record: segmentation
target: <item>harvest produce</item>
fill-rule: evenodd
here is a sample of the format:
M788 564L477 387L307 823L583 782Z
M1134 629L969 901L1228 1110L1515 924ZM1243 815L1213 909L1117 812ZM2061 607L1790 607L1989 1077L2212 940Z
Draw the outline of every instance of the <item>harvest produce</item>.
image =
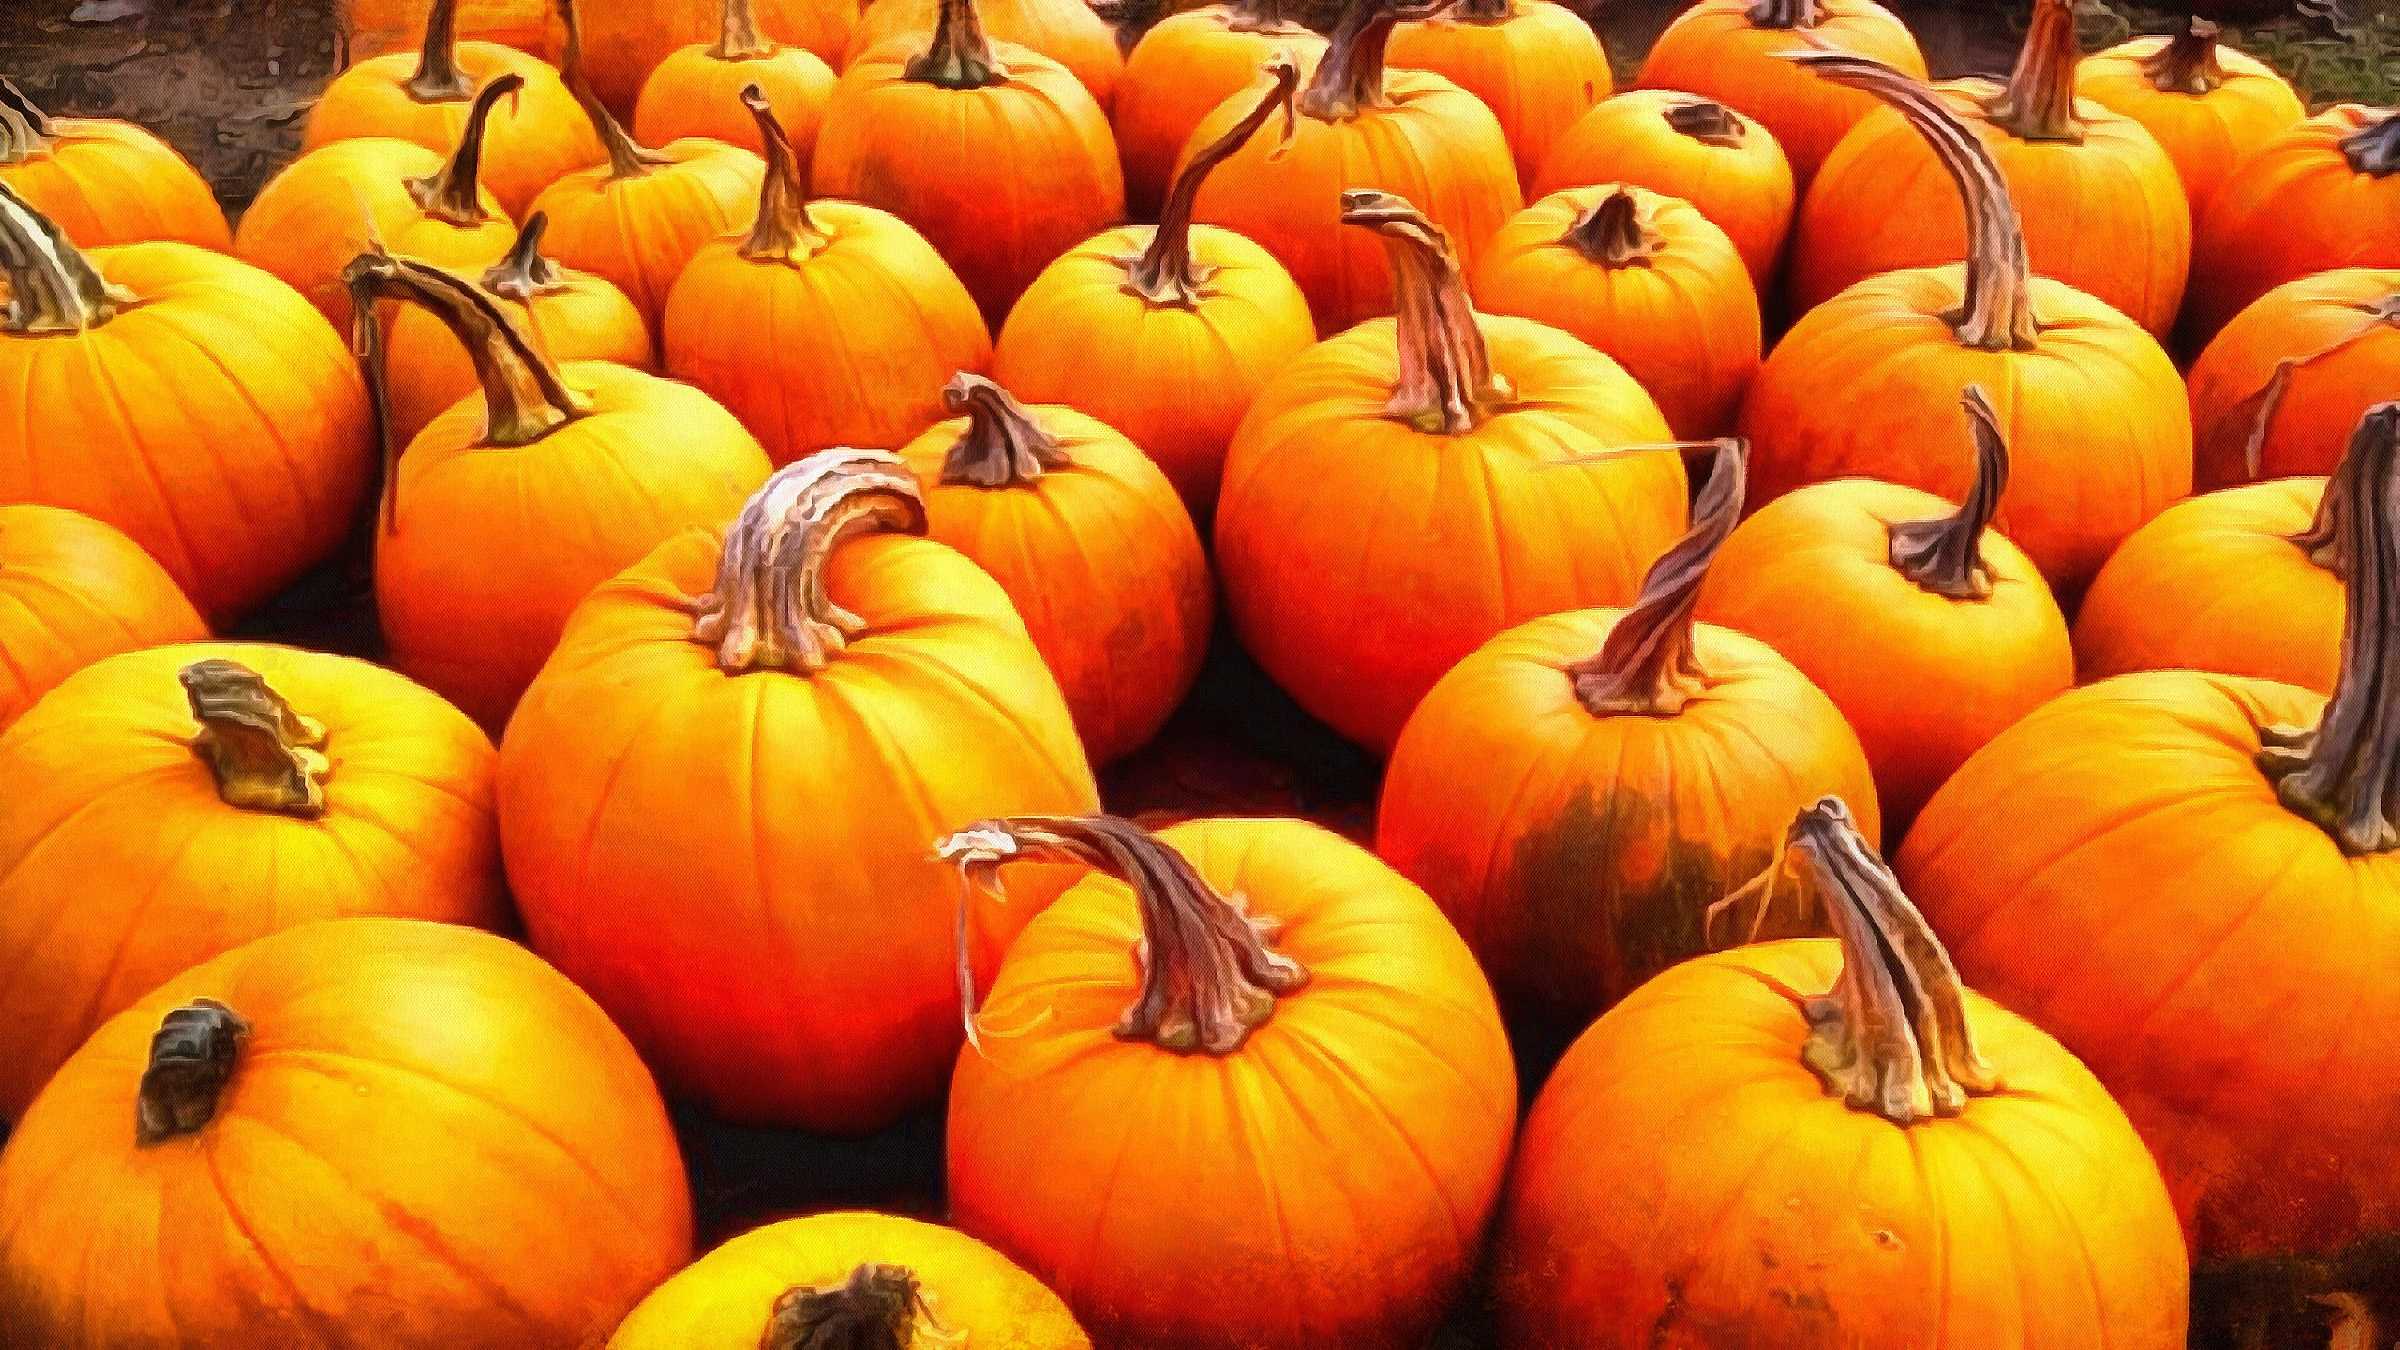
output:
M836 79L828 63L804 47L781 43L759 25L758 0L724 0L721 32L712 44L689 44L668 55L645 80L633 116L633 133L643 141L662 144L689 137L707 137L761 154L768 152L764 135L740 96L749 88L758 88L785 132L804 183L820 120Z
M2075 94L2140 123L2159 143L2174 163L2196 223L2238 165L2270 139L2307 117L2301 99L2284 78L2255 57L2222 44L2218 25L2194 16L2183 31L2169 36L2137 38L2084 59L2076 73Z
M208 627L160 564L116 528L80 513L41 504L0 504L0 653L0 730L5 728L59 681L104 657L144 648L207 638Z
M1777 142L1759 124L1722 103L1670 90L1631 90L1603 101L1566 131L1528 183L1529 196L1547 197L1562 189L1616 181L1686 201L1723 230L1740 251L1756 285L1763 289L1776 279L1794 208L1793 172Z
M27 204L56 222L68 236L89 247L156 240L173 240L222 251L230 247L230 230L205 181L173 148L137 125L114 119L51 117L5 77L0 77L0 183L15 191Z
M2188 372L2195 438L2195 479L2204 490L2294 475L2322 475L2332 470L2365 410L2399 392L2393 374L2400 369L2400 269L2342 268L2313 274L2278 286L2244 309L2212 339Z
M2182 327L2194 346L2215 334L2248 305L2279 285L2334 268L2400 268L2400 111L2341 103L2270 139L2240 163L2218 192L2195 232L2194 285Z
M589 77L592 87L613 112L632 116L639 92L650 73L685 46L717 39L722 33L724 0L640 0L640 4L613 0L553 0L562 6L573 4L589 13L581 16L588 25ZM755 19L763 31L809 51L830 65L842 62L863 7L854 0L753 0Z
M1265 0L1240 0L1236 3L1206 5L1169 16L1146 31L1130 51L1112 108L1114 134L1121 153L1129 210L1136 220L1158 217L1191 132L1223 102L1255 84L1260 68L1281 56L1289 56L1303 78L1325 50L1325 38L1282 14L1282 6Z
M975 12L992 39L1036 53L1065 68L1103 110L1109 107L1124 64L1113 29L1083 0L975 0ZM872 0L861 8L861 20L849 43L844 70L863 62L880 47L918 51L942 23L943 0Z
M1387 50L1392 65L1441 74L1484 103L1498 118L1513 150L1520 183L1529 183L1559 137L1583 112L1610 93L1614 82L1607 55L1592 27L1573 11L1550 0L1461 0L1429 17L1401 23L1393 31Z

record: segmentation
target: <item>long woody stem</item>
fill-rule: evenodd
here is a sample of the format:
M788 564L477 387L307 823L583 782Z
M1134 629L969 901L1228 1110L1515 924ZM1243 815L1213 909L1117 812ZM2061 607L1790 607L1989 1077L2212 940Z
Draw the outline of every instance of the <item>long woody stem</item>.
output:
M7 307L0 319L0 331L26 335L82 332L108 322L134 297L110 285L53 221L33 207L4 182L0 182L0 277L8 283Z
M456 0L433 0L428 12L425 32L415 73L401 86L414 102L424 104L463 101L474 92L473 81L456 61Z
M754 0L724 0L719 39L709 50L709 56L720 61L742 61L762 59L775 54L778 45L762 33L756 18Z
M525 84L521 76L510 72L493 79L477 94L453 154L439 172L407 182L408 190L420 209L431 217L462 228L476 226L493 218L484 208L479 189L480 168L489 116L501 97L515 97Z
M1514 399L1513 389L1491 368L1486 344L1472 308L1465 282L1444 233L1405 199L1375 190L1346 190L1342 196L1342 222L1376 231L1384 242L1394 272L1399 379L1385 413L1430 434L1464 435Z
M738 249L742 257L758 261L777 261L812 256L827 240L811 218L804 179L785 131L759 85L753 84L744 87L740 97L760 131L766 164L756 221Z
M11 81L0 76L0 166L22 163L45 150L50 142L52 128L47 115Z
M920 1345L915 1334L920 1321L938 1333L940 1329L912 1270L895 1264L860 1264L840 1283L827 1286L797 1286L781 1294L772 1306L770 1320L758 1343L759 1350L909 1350Z
M2355 567L2356 559L2352 521L2360 500L2378 490L2372 475L2379 467L2374 456L2355 454L2360 441L2355 437L2326 480L2317 510L2309 527L2291 538L2294 544L2309 554L2312 561L2347 581Z
M2224 83L2226 76L2219 57L2220 27L2214 23L2196 16L2189 18L2187 25L2142 61L2143 74L2162 93L2178 93L2198 97L2208 95Z
M999 489L1027 485L1039 480L1047 470L1065 466L1069 461L1057 438L1041 426L1024 406L992 379L969 372L960 372L944 387L944 400L950 412L967 416L968 426L946 454L941 474L941 482Z
M1745 13L1752 27L1782 30L1804 30L1816 27L1823 20L1821 0L1755 0Z
M2008 448L1991 404L1981 386L1968 385L1962 397L1977 455L1977 469L1965 498L1953 514L1937 519L1893 524L1889 530L1889 556L1893 567L1924 590L1956 600L1982 600L1992 593L1992 575L1980 552L1982 536L1996 512L2011 470Z
M322 784L331 772L324 725L297 712L255 672L231 660L207 659L184 666L178 674L198 730L190 744L193 754L210 768L220 799L237 808L310 819L322 816L327 808Z
M1148 248L1128 265L1125 290L1155 306L1190 307L1199 301L1211 269L1202 269L1193 258L1189 237L1197 195L1210 172L1235 153L1282 108L1287 141L1293 131L1294 97L1299 75L1297 60L1287 51L1279 53L1263 67L1272 82L1259 103L1222 137L1196 153L1176 178L1164 202Z
M907 80L958 90L983 88L1006 80L1008 71L995 60L974 0L938 0L936 22L927 50L906 63L903 73Z
M152 1040L149 1058L137 1088L135 1131L137 1145L147 1148L200 1130L214 1118L250 1027L237 1012L214 999L200 998L167 1013Z
M773 669L813 675L868 628L864 619L832 602L824 578L836 548L855 535L879 532L924 533L926 521L920 489L903 459L886 451L835 449L799 460L776 472L748 501L727 533L713 589L695 602L694 641L715 649L718 668L736 674Z
M1388 41L1398 22L1439 13L1442 4L1406 8L1392 0L1350 0L1308 85L1297 100L1298 111L1323 121L1347 121L1364 109L1385 105L1384 82Z
M2082 142L2086 130L2075 115L2075 75L2082 56L2075 29L2074 0L2035 0L2034 14L2015 68L2004 89L1984 105L1990 122L2022 140Z
M1710 562L1740 519L1745 495L1746 444L1736 438L1710 442L1714 452L1710 473L1694 505L1692 527L1651 566L1636 602L1614 624L1597 653L1565 669L1578 701L1595 717L1615 715L1672 716L1701 688L1703 677L1692 653L1696 607Z
M612 179L623 179L645 175L653 168L669 162L665 157L640 145L606 107L588 81L583 70L583 37L576 0L555 0L566 31L566 39L561 74L569 90L602 141L608 155Z
M1647 266L1662 248L1662 240L1645 224L1640 202L1627 187L1616 186L1572 225L1561 241L1595 264L1611 270L1636 265Z

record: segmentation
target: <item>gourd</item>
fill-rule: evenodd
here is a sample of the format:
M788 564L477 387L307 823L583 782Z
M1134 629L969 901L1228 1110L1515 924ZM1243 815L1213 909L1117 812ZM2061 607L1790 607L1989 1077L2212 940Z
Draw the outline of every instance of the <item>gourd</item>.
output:
M2188 381L2195 434L2195 480L2203 490L2289 476L2329 474L2365 411L2395 392L2393 372L2400 369L2400 269L2340 268L2287 282L2262 296L2218 332L2191 367Z
M1393 31L1387 54L1393 66L1438 72L1485 103L1499 119L1512 149L1520 183L1528 184L1561 135L1587 110L1612 92L1614 82L1608 56L1592 24L1575 11L1549 0L1464 0L1430 17L1403 22Z
M8 725L63 679L97 660L126 651L207 638L208 628L166 570L118 529L78 512L36 504L0 504L0 609L0 730Z
M723 0L642 0L638 3L605 3L592 7L586 20L590 39L588 72L593 90L612 112L632 116L641 87L648 75L686 45L707 41L721 34ZM863 8L852 0L756 0L756 17L762 28L834 65L843 60ZM558 0L563 7L574 0Z
M229 251L232 237L223 213L202 176L167 143L133 123L118 120L49 116L14 84L0 76L0 181L85 247L170 239L222 252Z
M2137 37L2083 60L2076 77L2076 94L2143 124L2175 163L2196 223L2239 163L2273 137L2306 119L2306 108L2290 84L2265 63L2244 52L2221 45L2218 25L2195 15L2183 30L2170 36Z
M2269 139L2239 164L2223 183L2195 230L2193 288L2181 330L2189 347L2198 348L2253 302L2280 285L2321 272L2350 268L2400 269L2400 111L2343 102Z
M1616 181L1687 201L1727 234L1742 254L1754 284L1762 293L1777 276L1795 204L1792 169L1772 135L1757 123L1724 104L1672 90L1629 90L1605 100L1581 117L1562 136L1529 183L1529 193L1539 199L1572 188Z
M1085 0L977 0L977 10L993 39L1041 55L1068 71L1104 111L1111 107L1125 67L1114 28ZM873 0L862 7L859 26L852 37L845 68L858 64L880 46L920 51L927 37L941 26L941 0Z
M633 134L643 142L662 144L689 137L707 137L763 155L767 146L742 97L747 88L758 88L785 132L799 169L800 181L805 182L819 124L836 79L833 69L808 48L778 42L758 23L757 0L724 0L721 32L713 44L690 43L667 56L645 80L633 115Z
M1274 0L1236 0L1171 14L1143 32L1129 53L1112 107L1112 123L1125 174L1128 206L1134 220L1157 220L1177 174L1179 158L1194 129L1220 104L1256 85L1260 69L1286 55L1304 77L1323 53L1326 40L1288 15Z

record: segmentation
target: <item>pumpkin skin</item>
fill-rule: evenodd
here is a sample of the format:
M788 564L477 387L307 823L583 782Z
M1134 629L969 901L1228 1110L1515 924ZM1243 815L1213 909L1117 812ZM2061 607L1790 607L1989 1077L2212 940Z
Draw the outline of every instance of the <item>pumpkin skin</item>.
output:
M2265 63L2239 50L2217 45L2212 24L2205 34L2138 37L2087 58L2077 73L2077 94L2138 122L2153 135L2174 163L2196 223L2237 165L2273 137L2307 118L2305 107L2289 83Z
M2189 386L2195 437L2195 480L2202 489L2290 476L2328 474L2339 461L2352 431L2367 410L2395 392L2393 372L2400 367L2400 269L2338 269L2284 283L2260 298L2221 329L2190 369ZM2255 463L2249 443L2258 435Z
M15 786L0 835L0 943L13 968L0 1003L12 1026L12 1053L0 1068L0 1115L19 1119L43 1083L96 1027L175 973L257 937L314 919L375 913L497 928L506 921L492 805L493 748L453 707L402 677L354 659L262 644L208 643L157 647L102 659L69 677L0 734L0 759ZM200 728L178 672L206 660L230 660L256 674L295 711L321 724L334 769L321 783L323 812L311 819L230 805L192 743ZM110 859L105 882L93 872L98 858Z
M609 3L576 5L589 44L581 66L601 100L617 115L631 116L645 78L683 46L716 40L722 29L722 0L646 0L638 4ZM757 25L781 41L803 47L831 65L843 59L862 8L852 0L754 0Z
M1213 4L1167 16L1143 33L1128 56L1112 105L1112 121L1126 182L1128 209L1135 220L1151 220L1157 215L1192 133L1219 105L1256 84L1260 69L1281 53L1290 53L1305 78L1325 49L1325 39L1302 25L1236 4Z
M1514 1071L1489 988L1463 945L1424 896L1359 847L1299 820L1210 820L1173 826L1159 834L1220 895L1243 895L1249 913L1279 922L1272 946L1307 971L1306 984L1277 998L1271 1016L1228 1053L1169 1053L1153 1042L1111 1034L1142 983L1128 950L1146 931L1126 885L1089 873L1026 927L990 987L981 1052L961 1055L952 1087L947 1141L951 1204L958 1223L1045 1278L1104 1346L1396 1349L1421 1345L1475 1263L1515 1123ZM1229 1304L1226 1288L1261 1291Z
M994 40L1033 52L1065 68L1104 112L1110 108L1126 65L1113 28L1084 0L976 0L985 31ZM874 0L861 7L859 23L851 38L844 70L857 64L881 47L921 50L937 25L940 0Z
M0 730L66 677L102 658L148 647L206 639L208 627L162 567L115 527L76 512L35 504L0 504L0 610Z
M1794 181L1804 190L1847 132L1876 109L1875 101L1854 91L1829 86L1792 67L1782 55L1811 42L1878 61L1919 80L1927 78L1927 66L1912 34L1892 12L1871 0L1776 0L1769 7L1786 11L1772 27L1751 18L1755 0L1701 0L1668 25L1645 58L1638 81L1642 88L1689 91L1721 102L1760 122L1773 136L1789 160Z
M555 182L537 198L534 209L551 218L550 248L562 264L608 279L632 300L655 336L661 327L667 296L684 269L709 243L746 225L765 172L762 160L753 153L709 139L692 137L647 152L661 161L621 173L609 164L579 171Z
M833 67L805 47L780 44L757 25L754 0L727 0L722 31L713 44L688 44L668 55L644 81L633 114L633 132L642 142L665 143L688 137L707 137L763 155L767 150L759 128L741 97L748 87L759 87L787 135L804 183L818 127L835 82Z
M111 119L49 117L4 78L0 78L0 180L80 244L86 247L169 239L223 252L231 249L231 231L209 186L193 166L163 140L133 123Z
M1592 25L1570 9L1546 0L1478 0L1431 18L1401 23L1393 32L1388 51L1392 65L1437 72L1482 101L1497 115L1513 151L1520 183L1530 183L1559 138L1586 111L1613 91L1613 77L1606 52Z
M1617 181L1686 201L1725 232L1742 254L1755 286L1763 291L1777 274L1790 227L1795 195L1791 167L1770 133L1754 121L1726 106L1673 90L1629 90L1602 101L1566 131L1531 181L1530 194L1545 198L1561 190Z
M97 1031L20 1123L0 1168L0 1335L63 1350L132 1345L238 1345L273 1350L381 1346L418 1350L596 1344L619 1315L688 1257L692 1230L685 1174L665 1110L642 1064L592 1001L536 958L504 939L447 924L348 918L304 925L251 943L171 979ZM165 1014L216 999L249 1023L212 1117L193 1133L136 1143L136 1093ZM557 1264L533 1254L572 1250L575 1260Z
M917 1284L923 1307L908 1324L920 1343L937 1343L935 1329L966 1335L979 1350L1089 1350L1091 1343L1059 1298L997 1251L955 1230L901 1217L861 1212L833 1212L766 1225L731 1239L667 1281L642 1301L608 1341L608 1350L756 1350L778 1300L791 1290L837 1288L862 1265L900 1266Z
M2342 103L2278 134L2241 162L2219 190L2195 233L2194 283L2183 330L2190 345L2197 348L2267 291L2302 277L2341 268L2400 268L2400 173L2383 167L2387 152L2371 151L2381 172L2355 170L2344 152L2344 141L2367 132L2369 146L2400 133L2393 111Z

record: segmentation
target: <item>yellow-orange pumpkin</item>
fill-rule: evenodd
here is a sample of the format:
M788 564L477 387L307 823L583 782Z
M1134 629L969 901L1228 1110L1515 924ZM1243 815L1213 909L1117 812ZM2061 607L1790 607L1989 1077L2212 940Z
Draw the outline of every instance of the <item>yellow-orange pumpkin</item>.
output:
M807 48L779 42L759 24L755 0L724 0L722 29L715 43L685 45L666 57L644 82L633 115L633 132L640 141L662 144L689 137L711 138L765 155L767 148L757 124L741 98L746 89L757 87L782 126L804 183L825 106L835 85L834 69Z
M0 730L66 677L102 658L127 651L208 637L208 628L164 568L116 528L81 513L37 504L0 504Z
M993 39L1039 54L1065 68L1104 111L1111 106L1125 65L1114 30L1086 0L976 0L980 18ZM860 22L851 39L845 67L857 64L878 48L890 46L917 52L940 25L941 0L873 0L861 8Z
M406 48L426 31L433 8L444 0L337 0L342 47L354 64ZM548 58L555 46L551 30L550 0L455 0L455 16L451 23L463 41L505 44L531 56Z
M84 247L169 239L225 252L232 238L224 216L206 182L178 152L150 132L131 123L112 119L49 117L6 78L0 76L0 180Z
M2246 53L2220 45L2217 25L2195 16L2183 31L2170 36L2136 38L2083 60L2076 77L2076 94L2141 123L2158 141L2175 165L2195 221L2201 218L2216 193L2244 158L2306 117L2306 109L2292 86L2268 65Z
M1755 285L1763 291L1776 277L1791 224L1795 193L1790 165L1772 135L1759 124L1722 103L1671 90L1630 90L1601 102L1565 132L1528 185L1529 195L1544 197L1569 188L1619 181L1686 201L1726 232L1741 253Z
M2341 103L2273 137L2240 163L2220 187L2195 232L2193 286L2182 331L2189 345L2197 348L2262 295L2282 284L2324 271L2347 268L2400 268L2400 110Z
M1387 50L1391 65L1439 73L1485 103L1497 116L1512 148L1521 186L1529 184L1559 138L1582 114L1613 91L1613 77L1606 51L1591 24L1578 13L1550 0L1462 0L1434 16L1402 23L1394 30Z
M593 88L611 110L623 116L632 115L643 80L682 47L711 40L721 32L723 0L605 0L592 6L586 21L590 44L587 69ZM843 61L863 8L856 0L757 0L757 18L763 29L814 54L830 65ZM555 0L564 8L575 0Z
M2400 269L2342 268L2289 281L2262 296L2221 329L2192 366L2188 380L2195 439L2195 481L2203 490L2294 475L2325 475L2337 462L2366 409L2400 392Z
M1269 0L1240 0L1208 5L1166 17L1143 33L1130 52L1112 107L1114 134L1120 150L1130 212L1137 221L1156 218L1177 175L1178 160L1196 127L1223 102L1255 84L1259 70L1280 55L1289 55L1304 77L1324 52L1325 39L1286 16Z

